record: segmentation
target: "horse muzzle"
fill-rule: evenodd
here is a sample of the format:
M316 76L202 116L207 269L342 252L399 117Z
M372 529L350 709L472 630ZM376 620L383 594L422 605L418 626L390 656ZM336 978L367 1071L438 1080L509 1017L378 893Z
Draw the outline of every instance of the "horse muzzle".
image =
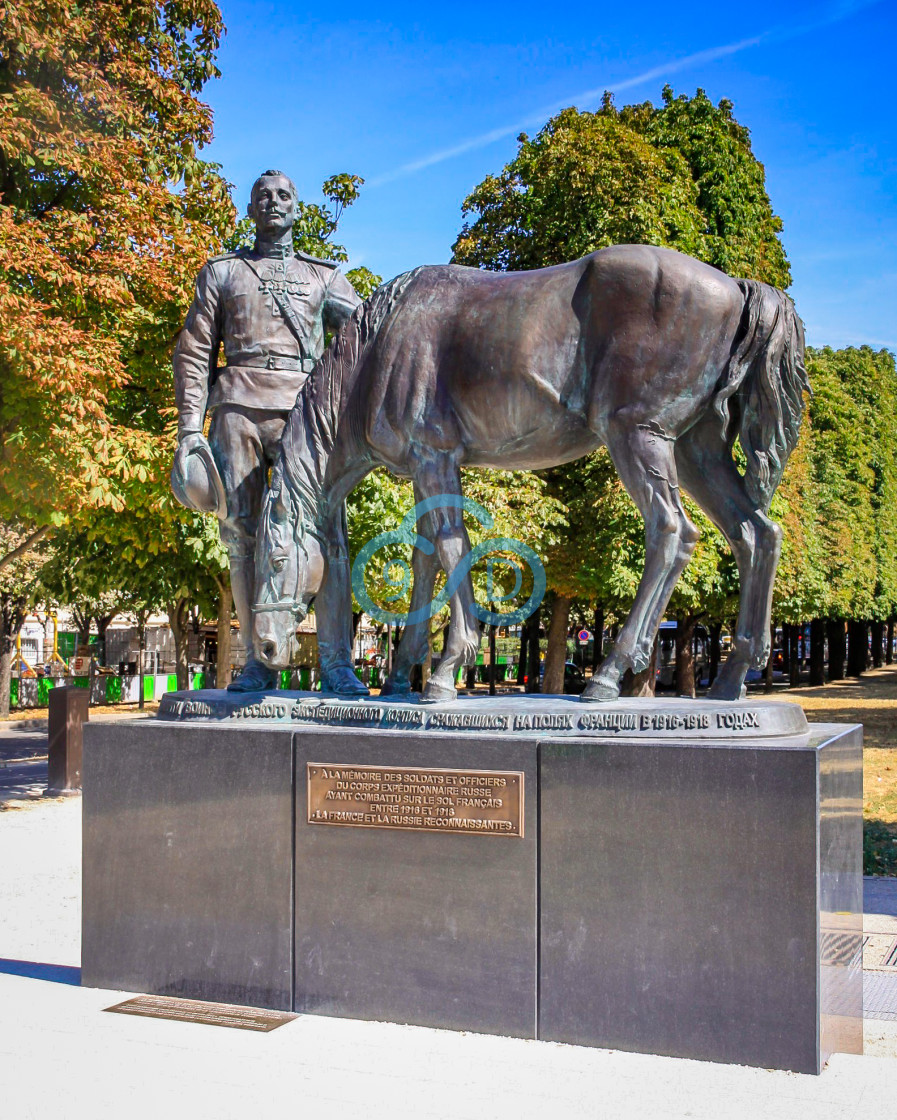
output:
M291 611L271 612L255 616L253 622L253 644L256 656L267 667L273 670L285 669L290 667L297 651L295 632L299 620Z

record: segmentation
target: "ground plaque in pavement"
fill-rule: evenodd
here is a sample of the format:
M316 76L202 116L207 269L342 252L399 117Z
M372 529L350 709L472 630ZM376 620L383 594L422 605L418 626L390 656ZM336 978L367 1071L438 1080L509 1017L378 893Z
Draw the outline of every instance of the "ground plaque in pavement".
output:
M293 1014L263 1009L219 1003L188 1000L156 995L141 995L104 1010L116 1013L235 1028L267 1033L297 1017Z

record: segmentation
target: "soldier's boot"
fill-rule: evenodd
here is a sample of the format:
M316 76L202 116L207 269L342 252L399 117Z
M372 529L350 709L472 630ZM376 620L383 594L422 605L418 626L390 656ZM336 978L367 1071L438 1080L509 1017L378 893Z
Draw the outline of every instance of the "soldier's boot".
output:
M252 641L252 618L251 607L254 588L254 559L253 554L234 550L230 555L230 573L234 604L242 634L247 645L247 660L241 672L227 687L228 691L239 693L265 691L276 688L277 674L255 657Z

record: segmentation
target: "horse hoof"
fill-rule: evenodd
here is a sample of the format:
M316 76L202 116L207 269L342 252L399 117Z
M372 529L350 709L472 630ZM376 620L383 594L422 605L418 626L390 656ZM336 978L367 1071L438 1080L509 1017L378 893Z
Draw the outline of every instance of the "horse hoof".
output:
M427 685L421 697L421 703L433 703L450 701L454 701L457 697L457 690L453 688L447 688L435 683L431 680Z
M747 690L744 684L727 685L723 683L719 684L715 682L708 692L708 699L732 702L745 699L747 695Z
M397 697L408 696L411 694L410 682L395 682L388 679L381 688L380 693L381 697L393 696Z
M619 686L598 678L594 678L580 696L580 700L586 702L608 702L619 699L620 690Z

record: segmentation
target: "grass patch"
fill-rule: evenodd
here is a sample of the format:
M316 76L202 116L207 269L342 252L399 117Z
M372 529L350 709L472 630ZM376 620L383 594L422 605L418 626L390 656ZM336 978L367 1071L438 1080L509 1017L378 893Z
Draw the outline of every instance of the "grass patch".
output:
M815 688L790 690L777 694L776 699L796 701L803 707L809 722L861 723L864 729L863 769L864 773L864 874L897 876L897 669L889 667L870 671L862 677Z

